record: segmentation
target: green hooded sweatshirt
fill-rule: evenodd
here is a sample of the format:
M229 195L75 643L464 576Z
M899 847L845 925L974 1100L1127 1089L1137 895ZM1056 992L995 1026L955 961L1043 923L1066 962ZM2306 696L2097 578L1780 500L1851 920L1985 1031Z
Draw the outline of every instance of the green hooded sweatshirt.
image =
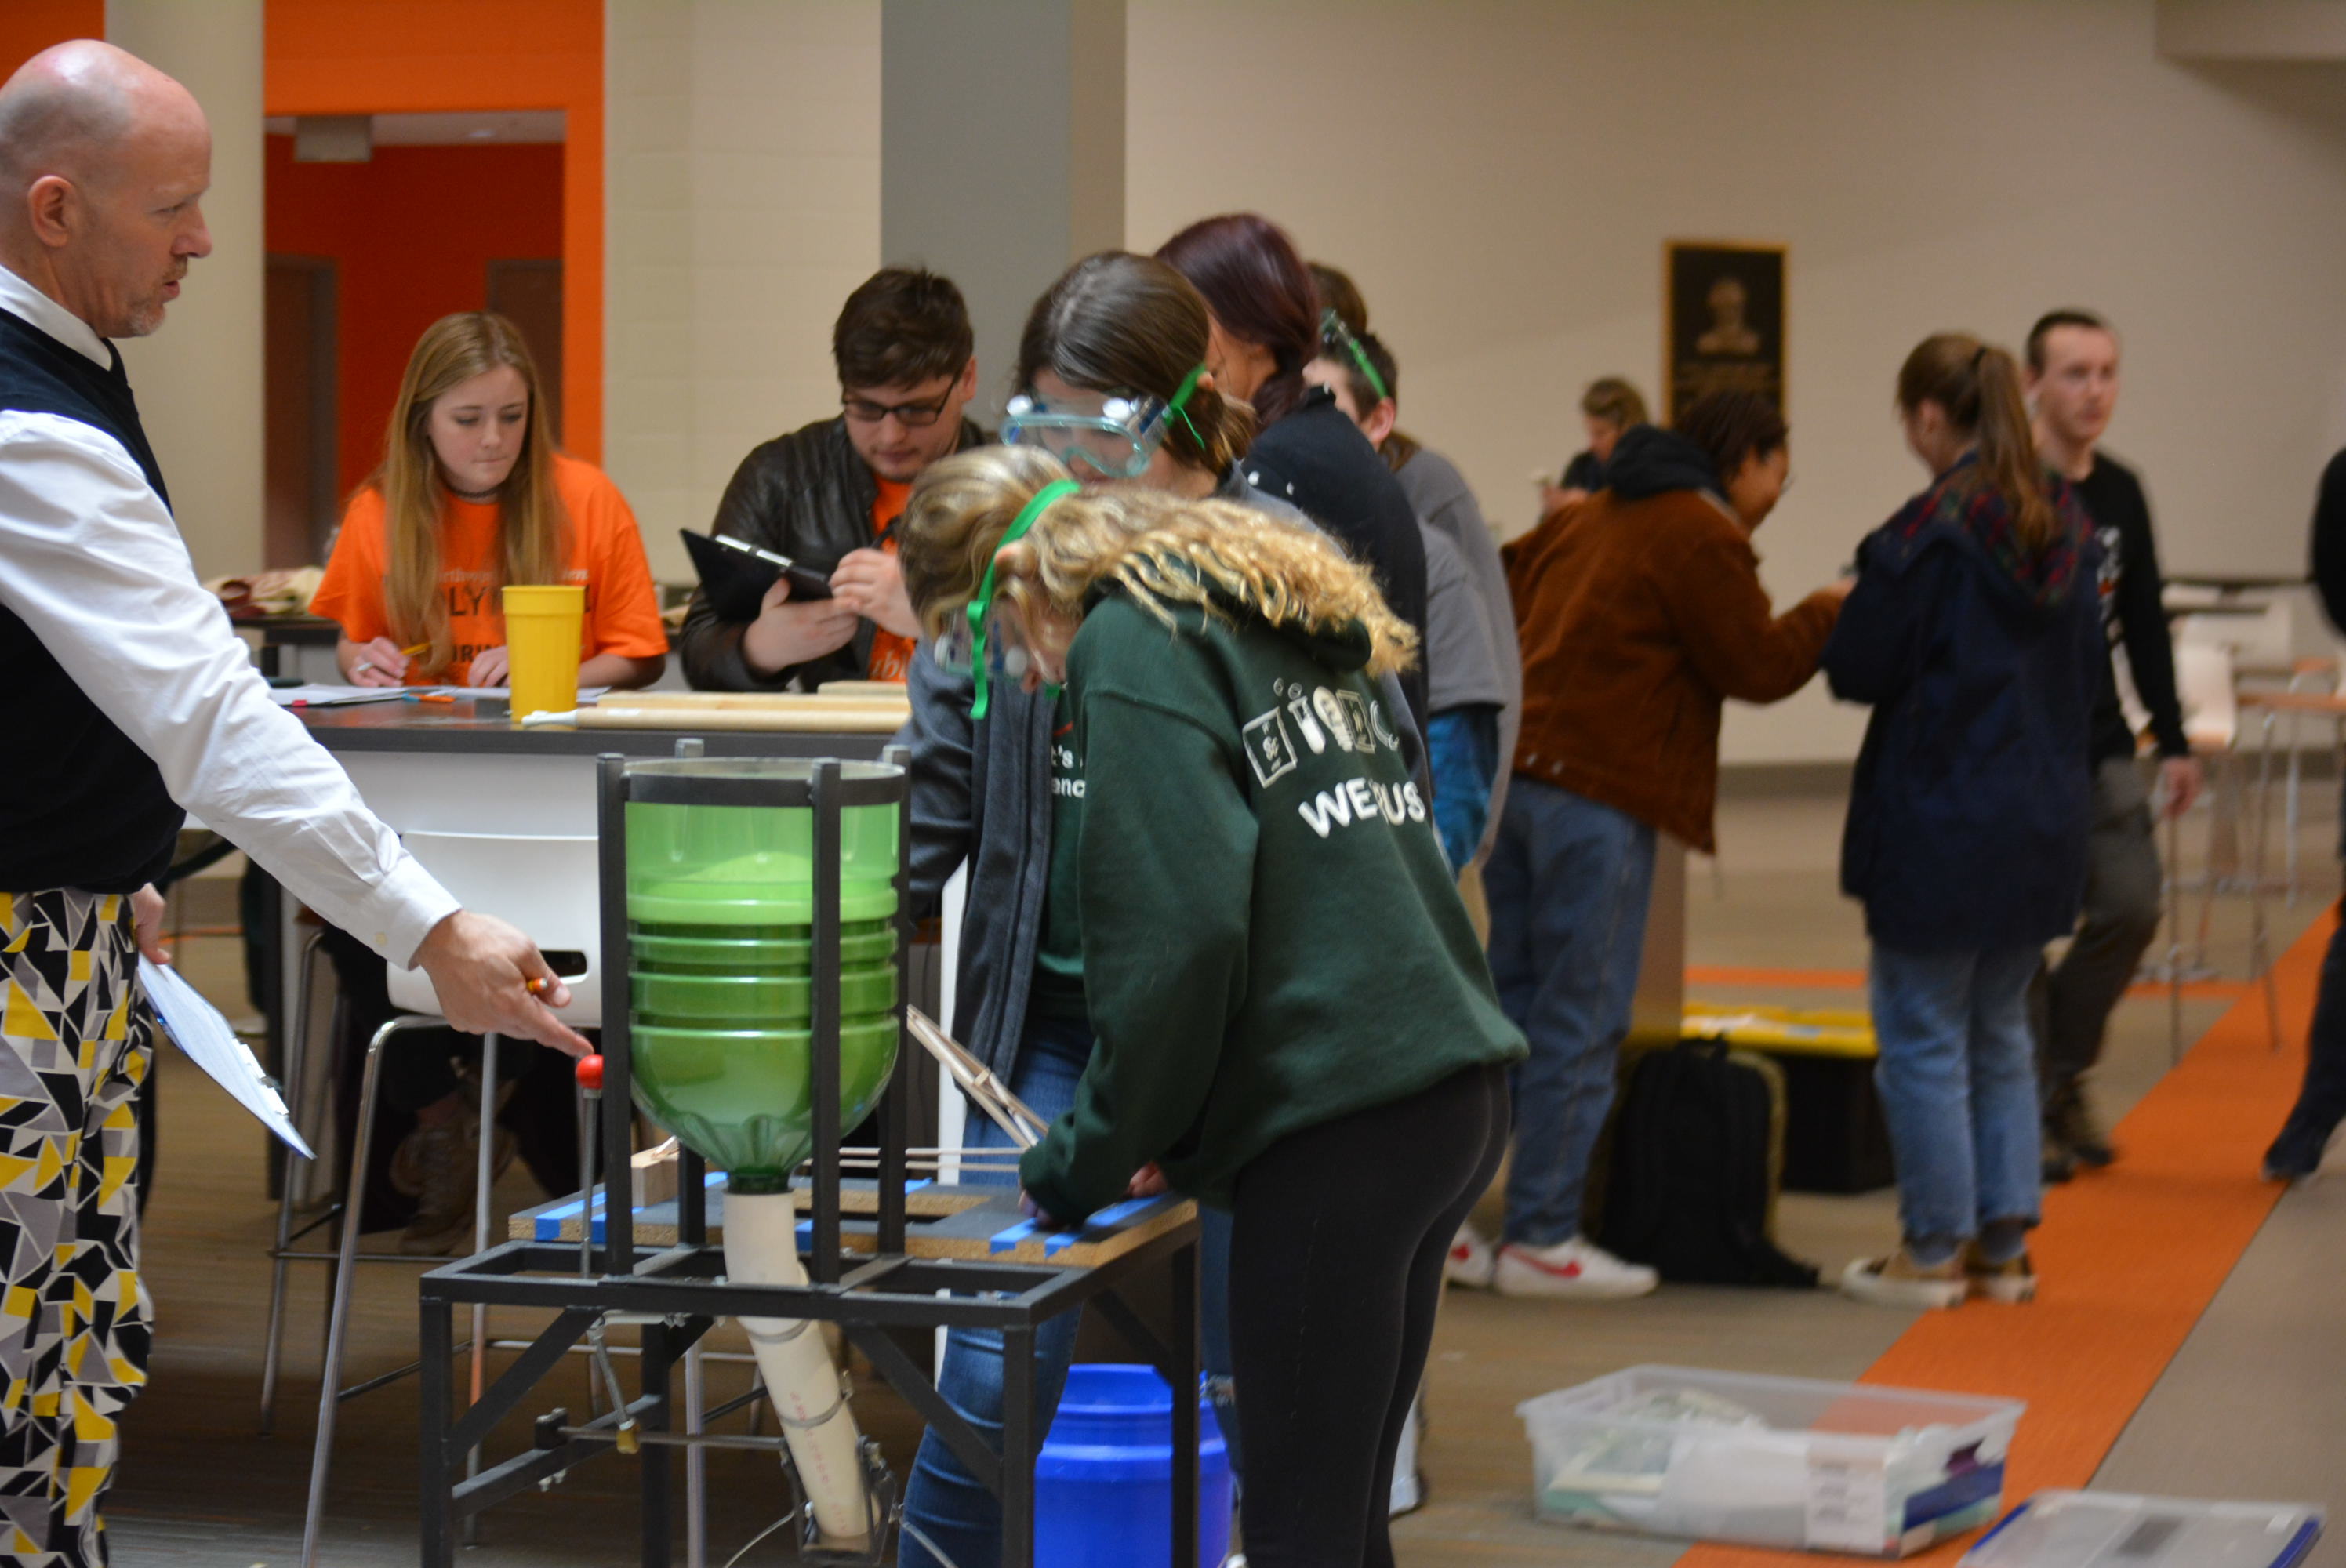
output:
M1276 1141L1312 1126L1411 1095L1473 1065L1518 1061L1526 1046L1499 1009L1486 965L1366 665L1370 637L1357 624L1330 636L1272 626L1247 609L1172 606L1176 628L1118 591L1093 606L1070 648L1062 731L1056 738L1051 904L1076 911L1086 1012L1098 1041L1072 1108L1020 1162L1025 1188L1054 1218L1073 1222L1121 1197L1134 1172L1154 1160L1178 1190L1227 1207L1238 1172Z

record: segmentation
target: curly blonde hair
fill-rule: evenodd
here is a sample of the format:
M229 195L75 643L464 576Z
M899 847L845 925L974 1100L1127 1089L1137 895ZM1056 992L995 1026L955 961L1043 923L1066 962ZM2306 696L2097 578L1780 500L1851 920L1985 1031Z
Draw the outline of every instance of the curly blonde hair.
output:
M997 596L1009 598L1023 615L1043 608L1078 620L1093 587L1112 580L1145 608L1171 626L1170 605L1189 605L1227 619L1223 601L1234 602L1275 626L1294 625L1320 634L1360 624L1371 636L1370 671L1380 675L1407 668L1416 657L1416 633L1389 609L1368 568L1348 559L1331 540L1308 526L1231 503L1127 485L1102 486L1066 495L1048 507L1022 538L1005 550L1001 540L1032 497L1069 473L1054 456L1035 448L989 445L931 464L915 483L897 534L903 577L914 611L930 636L941 635L964 611L998 553Z

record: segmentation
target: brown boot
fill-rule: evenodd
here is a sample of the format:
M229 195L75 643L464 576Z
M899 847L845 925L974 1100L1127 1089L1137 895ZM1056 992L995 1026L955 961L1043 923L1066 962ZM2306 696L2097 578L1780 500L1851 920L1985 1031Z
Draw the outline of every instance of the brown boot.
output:
M470 1240L474 1222L478 1148L476 1125L467 1116L417 1126L408 1138L414 1150L408 1162L418 1186L418 1207L413 1219L399 1240L399 1251L411 1256L434 1256L447 1253Z

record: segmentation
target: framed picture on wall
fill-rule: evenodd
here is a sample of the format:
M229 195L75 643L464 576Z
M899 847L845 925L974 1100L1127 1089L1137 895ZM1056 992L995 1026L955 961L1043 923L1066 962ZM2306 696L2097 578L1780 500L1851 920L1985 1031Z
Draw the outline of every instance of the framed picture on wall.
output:
M1785 409L1786 247L1769 244L1674 240L1665 242L1665 327L1664 404L1672 425L1689 405L1709 392L1725 390L1749 390L1769 398L1780 413Z

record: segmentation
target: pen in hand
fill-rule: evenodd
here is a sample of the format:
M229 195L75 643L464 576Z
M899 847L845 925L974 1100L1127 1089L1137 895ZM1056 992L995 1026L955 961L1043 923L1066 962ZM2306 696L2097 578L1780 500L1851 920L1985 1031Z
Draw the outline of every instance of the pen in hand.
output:
M396 666L384 664L382 654L373 652L376 645L371 643L368 649L372 656L365 660L366 667L386 677L394 685L403 679L405 669L404 662ZM429 651L431 644L426 642L398 649L397 653L403 661L413 658Z

